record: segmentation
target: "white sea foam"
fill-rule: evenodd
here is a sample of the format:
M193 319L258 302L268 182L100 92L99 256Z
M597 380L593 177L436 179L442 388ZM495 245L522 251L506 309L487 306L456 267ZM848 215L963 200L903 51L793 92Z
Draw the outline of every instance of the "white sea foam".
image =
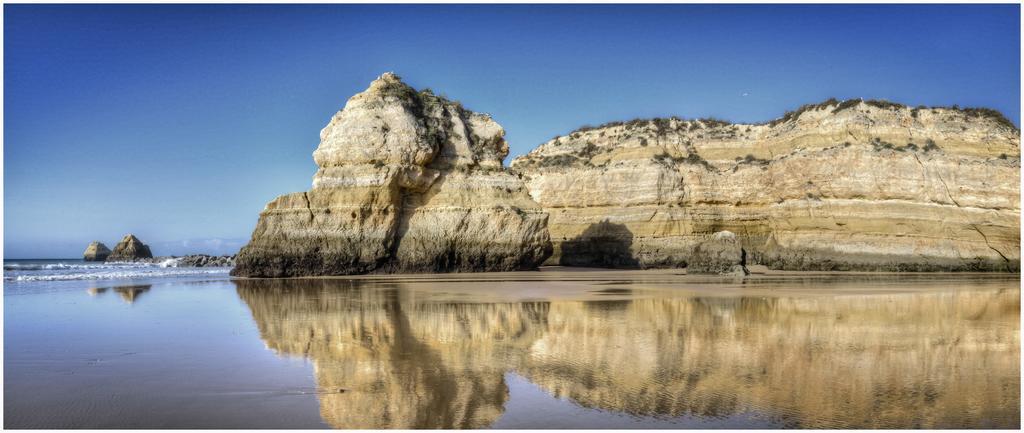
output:
M205 275L227 275L230 268L170 268L168 269L138 269L118 271L79 273L45 274L30 275L4 276L4 281L57 281L80 280L107 280L173 277Z
M169 259L156 263L99 263L38 261L22 262L10 262L4 263L4 282L10 282L92 280L112 280L178 277L227 275L231 269L227 267L179 267L179 259Z
M163 267L161 268L173 267L177 267L179 263L180 259L178 258L169 258L158 264L158 266Z
M98 264L71 264L63 263L41 264L28 264L15 263L11 264L4 264L4 271L26 271L49 270L85 269L111 269L125 267L125 266L113 263L109 264L102 263Z

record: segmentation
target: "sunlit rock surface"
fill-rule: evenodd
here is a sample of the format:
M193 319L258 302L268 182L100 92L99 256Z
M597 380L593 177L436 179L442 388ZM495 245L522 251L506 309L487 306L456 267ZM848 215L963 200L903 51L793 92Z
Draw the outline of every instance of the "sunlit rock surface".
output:
M585 128L550 141L510 164L523 175L532 196L551 214L548 226L555 249L547 264L620 267L625 262L641 267L684 267L692 261L695 247L723 229L735 233L752 263L791 270L1019 270L1020 130L998 113L982 109L914 108L878 101L849 100L810 105L767 124L732 124L712 119L693 120L671 119L638 120ZM575 252L593 249L587 244L608 244L610 227L619 253L607 260L575 256Z
M106 257L106 261L111 262L129 262L144 259L148 259L153 257L152 253L149 247L132 234L128 234L118 243L110 254Z
M111 254L111 250L101 242L97 241L92 241L87 247L83 254L83 261L103 261Z
M263 277L357 274L375 272L507 271L534 268L551 253L546 214L530 197L522 181L501 166L508 151L503 129L486 114L472 112L427 90L418 92L390 73L377 78L367 90L352 97L321 132L321 143L312 156L319 167L310 191L281 196L269 203L260 218L249 244L238 254L233 275Z
M767 418L772 425L811 428L882 428L1019 427L1019 289L999 289L1000 284L961 282L934 283L924 279L852 281L810 278L781 280L748 280L714 290L691 291L675 283L670 290L652 289L660 283L593 286L583 299L523 300L491 299L487 293L460 292L460 284L439 282L429 291L414 283L323 280L235 280L241 299L248 305L266 346L280 355L305 357L313 361L323 419L336 428L481 428L499 419L509 398L504 374L516 373L556 396L590 408L654 417L725 417L742 414ZM746 296L720 294L741 287L747 288ZM559 279L562 293L576 286ZM522 282L524 289L545 283Z

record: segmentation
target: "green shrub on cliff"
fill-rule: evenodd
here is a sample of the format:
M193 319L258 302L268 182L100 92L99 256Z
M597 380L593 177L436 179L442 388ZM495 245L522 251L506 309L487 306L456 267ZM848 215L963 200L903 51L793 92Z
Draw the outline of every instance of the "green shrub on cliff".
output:
M707 161L699 155L695 153L690 153L684 158L673 158L674 161L679 162L684 162L688 164L697 165L702 166L708 170L715 171L715 168Z
M891 102L883 99L878 100L873 99L869 100L865 100L864 103L870 106L882 109L895 109L906 108L907 106L903 104Z
M849 99L842 102L838 104L836 108L832 110L832 114L835 114L847 109L852 108L860 104L863 101L859 98L855 98L853 99Z
M774 126L794 120L804 113L810 111L829 107L840 103L836 98L830 98L824 102L813 104L806 104L799 107L795 110L790 111L786 111L782 117L772 120L766 124L770 126Z
M966 108L961 110L970 117L975 117L986 118L994 121L998 124L1009 128L1013 130L1019 130L1019 128L1014 124L999 111L997 110L986 108Z

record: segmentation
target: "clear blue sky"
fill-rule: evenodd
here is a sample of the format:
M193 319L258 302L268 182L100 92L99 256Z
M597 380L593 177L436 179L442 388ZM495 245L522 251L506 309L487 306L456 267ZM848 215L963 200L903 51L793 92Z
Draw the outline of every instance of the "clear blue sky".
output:
M382 72L395 71L414 87L430 87L478 111L490 112L505 128L514 157L553 137L585 124L654 116L715 117L744 122L768 120L800 105L836 97L882 98L909 104L983 106L998 109L1020 125L1020 5L936 6L859 5L855 6L688 5L634 6L554 5L479 6L317 5L4 5L4 253L7 258L78 257L91 239L113 244L126 232L136 233L160 255L196 252L231 253L247 240L265 203L280 194L308 189L315 169L311 156L320 130L345 101Z

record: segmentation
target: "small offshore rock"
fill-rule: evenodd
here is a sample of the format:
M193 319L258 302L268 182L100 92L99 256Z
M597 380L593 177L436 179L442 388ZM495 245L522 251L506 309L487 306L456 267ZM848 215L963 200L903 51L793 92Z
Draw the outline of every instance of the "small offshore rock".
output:
M112 253L106 259L107 262L129 262L138 261L141 259L148 259L153 257L149 247L132 234L128 234L116 245Z
M88 261L104 261L111 254L111 250L101 242L97 241L93 241L88 245L83 254L83 260Z

